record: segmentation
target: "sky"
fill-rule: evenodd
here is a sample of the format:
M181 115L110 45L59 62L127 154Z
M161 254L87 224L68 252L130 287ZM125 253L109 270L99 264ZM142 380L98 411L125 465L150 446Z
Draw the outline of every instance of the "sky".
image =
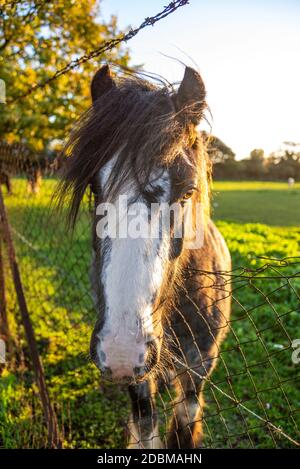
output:
M183 66L175 60L165 57L167 55L183 61L186 65L197 66L205 82L207 90L207 100L212 113L211 132L220 138L233 149L238 159L247 157L253 148L263 148L266 154L278 149L283 141L291 141L300 142L300 0L190 0L190 3L160 21L153 27L146 28L128 43L133 64L143 64L145 70L162 75L172 82L180 81L184 72ZM139 25L145 17L154 15L163 9L170 0L152 0L147 2L139 0L102 0L101 15L108 20L111 14L117 15L120 29Z

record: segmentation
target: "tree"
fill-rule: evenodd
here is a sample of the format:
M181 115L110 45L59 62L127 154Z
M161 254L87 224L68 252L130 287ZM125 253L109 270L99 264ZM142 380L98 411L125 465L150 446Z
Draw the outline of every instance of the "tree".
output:
M227 146L224 142L217 137L212 135L208 135L204 130L202 133L207 146L207 151L211 160L213 164L221 163L225 163L226 161L235 160L235 154L231 148Z
M117 18L113 16L107 24L99 20L100 5L98 0L57 0L53 2L42 0L19 1L15 0L0 7L0 76L5 82L8 101L25 92L30 85L43 81L72 60L97 47L101 42L118 35ZM70 125L89 104L89 86L92 75L99 66L100 61L105 59L122 66L127 66L129 58L128 50L122 47L118 47L97 61L89 62L54 81L43 89L38 89L25 98L0 108L0 139L5 139L10 142L20 141L39 151L44 149L51 141L63 139L68 132Z
M268 173L270 178L280 180L286 180L291 177L298 181L300 180L300 144L291 142L284 142L281 148L277 151L271 153L267 160L266 165Z
M245 168L247 175L250 179L262 179L265 173L265 163L264 150L262 149L255 149L251 151L249 159L244 160Z
M251 151L250 156L250 160L255 163L263 164L264 160L264 150L262 149L255 149Z
M238 177L238 163L235 159L235 154L231 148L227 146L224 142L217 137L212 135L209 135L205 132L203 132L204 141L206 142L206 146L208 154L213 165L213 177L216 179L233 179Z

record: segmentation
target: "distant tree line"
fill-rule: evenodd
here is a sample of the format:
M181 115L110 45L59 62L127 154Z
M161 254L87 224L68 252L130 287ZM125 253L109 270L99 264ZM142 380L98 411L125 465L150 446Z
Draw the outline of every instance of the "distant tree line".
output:
M300 181L300 144L292 142L284 142L279 150L272 152L270 155L266 156L263 149L255 149L250 153L249 157L241 160L236 160L236 156L232 149L218 138L204 132L203 134L207 145L207 150L213 165L213 173L214 179L245 180L287 180L294 177L295 181Z

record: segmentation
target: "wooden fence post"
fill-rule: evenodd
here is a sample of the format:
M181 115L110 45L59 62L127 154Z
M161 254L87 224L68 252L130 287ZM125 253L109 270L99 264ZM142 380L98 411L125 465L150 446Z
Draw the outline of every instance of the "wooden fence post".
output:
M38 385L46 423L48 431L48 445L53 448L58 448L62 447L61 439L60 438L56 415L51 403L50 398L45 379L44 371L37 347L35 335L28 310L20 275L10 227L6 211L2 194L1 185L0 188L0 215L3 237L7 248L8 260L12 273L13 280L21 315L22 320L30 352L36 380Z
M9 335L9 329L7 316L6 303L5 281L4 262L2 244L3 240L1 226L0 224L0 335L3 340L7 343Z
M8 322L7 318L6 303L5 282L4 263L2 245L2 240L1 223L0 226L0 377L5 366L6 354L8 349L9 333Z

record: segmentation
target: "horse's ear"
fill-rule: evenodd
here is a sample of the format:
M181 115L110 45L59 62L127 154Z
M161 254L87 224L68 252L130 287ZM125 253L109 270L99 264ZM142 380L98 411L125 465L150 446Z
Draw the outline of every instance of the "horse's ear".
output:
M91 83L91 91L92 101L95 102L102 94L106 92L113 87L116 86L114 81L111 75L111 73L108 65L105 65L99 69L94 76Z
M186 122L190 122L196 125L200 122L203 112L206 106L206 100L205 102L206 93L205 86L200 74L190 67L186 67L183 79L174 98L175 105L179 118L184 120Z

